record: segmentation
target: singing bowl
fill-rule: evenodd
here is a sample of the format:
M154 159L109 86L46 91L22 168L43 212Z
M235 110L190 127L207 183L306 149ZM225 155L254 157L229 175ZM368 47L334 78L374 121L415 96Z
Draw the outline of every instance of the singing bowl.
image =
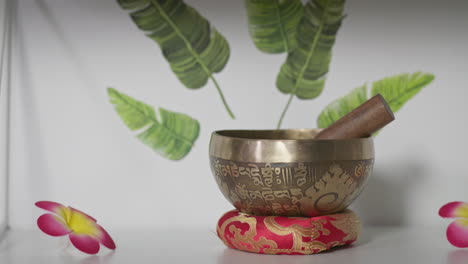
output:
M288 130L226 130L216 131L212 133L209 149L211 169L222 194L241 212L258 215L299 216L313 216L324 215L339 212L345 209L361 192L372 171L374 159L374 150L372 137L340 140L319 140L313 139L320 129L290 129Z

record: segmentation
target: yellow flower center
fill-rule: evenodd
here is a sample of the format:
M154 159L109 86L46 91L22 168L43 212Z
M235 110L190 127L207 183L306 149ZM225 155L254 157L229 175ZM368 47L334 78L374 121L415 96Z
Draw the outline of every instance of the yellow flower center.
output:
M459 217L468 218L468 206L464 205L456 209L456 210L455 214Z
M460 226L461 224L461 226L466 228L467 226L468 228L468 219L458 219L457 221Z
M97 227L96 223L90 219L85 215L77 211L67 208L69 210L66 210L65 214L65 218L67 226L76 234L83 235L96 236L99 234L99 230Z

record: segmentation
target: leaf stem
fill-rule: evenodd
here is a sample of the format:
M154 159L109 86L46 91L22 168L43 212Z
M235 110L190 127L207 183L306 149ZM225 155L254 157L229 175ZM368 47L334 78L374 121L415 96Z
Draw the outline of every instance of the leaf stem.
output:
M218 83L214 77L210 74L210 78L213 82L223 103L225 108L227 111L229 115L232 119L235 119L235 116L231 110L225 98L221 89L218 84Z
M193 49L192 45L188 39L184 36L177 26L166 13L164 10L156 0L149 0L155 7L161 15L174 30L178 36L182 39L187 48L192 54L198 63L203 69L208 76L213 82L228 113L233 120L235 117L227 103L219 85L216 80L212 74L211 70L207 67L200 57L198 53Z
M294 94L291 94L283 111L277 124L277 129L280 129L281 127L282 122L285 115L288 109L293 98L294 98Z

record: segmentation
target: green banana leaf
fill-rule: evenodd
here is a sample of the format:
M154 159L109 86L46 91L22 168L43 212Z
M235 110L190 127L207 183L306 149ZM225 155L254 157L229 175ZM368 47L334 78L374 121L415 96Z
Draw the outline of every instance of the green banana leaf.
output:
M198 121L184 114L169 111L159 107L159 119L157 116L154 108L112 88L108 88L108 94L110 101L114 106L117 113L130 130L140 130L137 136L142 142L164 157L173 160L179 160L186 156L190 151L195 141L198 137L200 128Z
M433 81L434 74L417 72L412 74L405 73L389 77L376 81L372 85L371 96L374 96L379 93L383 96L391 108L393 112L397 112L408 101L422 89ZM366 101L370 98L367 94L368 86L364 85L355 89L354 89L348 94L330 103L320 114L317 120L317 124L319 128L326 128L339 119Z
M249 31L252 39L257 48L262 51L268 53L275 53L290 52L297 47L296 36L296 29L303 13L303 5L301 0L246 0L245 3L249 25Z
M363 85L354 89L348 94L336 100L331 103L321 112L317 121L318 128L325 128L327 127L345 115L350 112L355 108L363 103L368 99L367 90L367 86Z
M276 83L277 88L283 93L291 95L280 119L278 126L279 127L293 97L295 96L301 99L312 99L320 95L324 87L326 75L329 70L329 65L331 60L332 48L335 42L336 36L344 16L344 0L310 0L305 7L303 16L298 25L297 32L297 48L288 54L286 62L282 66L277 78Z
M402 74L382 79L374 82L372 88L372 96L380 93L385 99L391 108L394 112L398 111L403 105L415 95L420 92L420 90L433 81L435 77L431 74L418 72L411 74Z
M118 2L123 9L131 10L130 16L138 28L146 32L148 37L152 39L158 43L164 56L170 65L172 70L178 78L187 88L194 89L201 88L211 79L216 87L226 109L232 118L234 117L213 74L221 71L226 65L230 55L230 51L228 43L224 37L214 28L210 26L210 23L193 8L185 3L181 0L118 0Z

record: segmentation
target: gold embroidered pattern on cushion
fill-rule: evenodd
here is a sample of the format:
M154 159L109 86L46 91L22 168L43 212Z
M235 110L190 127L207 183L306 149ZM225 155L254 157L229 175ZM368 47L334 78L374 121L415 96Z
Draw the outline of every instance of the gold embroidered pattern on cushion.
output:
M225 244L229 247L249 252L265 254L312 254L327 250L333 247L352 243L356 240L360 230L360 224L356 215L351 210L346 210L341 213L327 216L323 216L311 218L297 217L265 216L255 216L242 213L236 210L227 213L218 223L218 234Z
M286 227L282 226L275 221L275 216L270 216L264 218L264 223L268 230L277 235L284 236L292 234L293 244L291 249L279 249L275 248L265 249L265 253L270 254L275 254L279 252L286 253L292 253L292 252L305 254L309 254L314 253L328 249L327 245L322 242L314 240L322 235L326 235L330 234L330 231L324 228L323 224L327 222L323 219L313 220L312 219L310 227L303 227L296 224ZM307 237L312 240L309 242L304 242L302 237ZM339 243L337 240L331 243Z
M257 234L257 221L255 217L249 217L241 212L239 215L232 217L228 219L220 226L218 226L217 230L220 237L228 247L230 242L234 247L241 250L250 252L259 253L261 249L270 248L277 248L277 245L275 241L266 239L265 237L260 237L257 242L254 238ZM236 222L245 223L249 225L248 229L247 229L242 236L242 230L230 224ZM229 224L229 232L232 234L233 238L228 241L226 237L225 230Z
M354 214L349 214L345 215L340 214L332 216L334 217L332 218L336 219L329 222L336 228L340 230L347 235L343 238L343 241L356 241L359 236L361 232L361 225L360 221L356 215Z

